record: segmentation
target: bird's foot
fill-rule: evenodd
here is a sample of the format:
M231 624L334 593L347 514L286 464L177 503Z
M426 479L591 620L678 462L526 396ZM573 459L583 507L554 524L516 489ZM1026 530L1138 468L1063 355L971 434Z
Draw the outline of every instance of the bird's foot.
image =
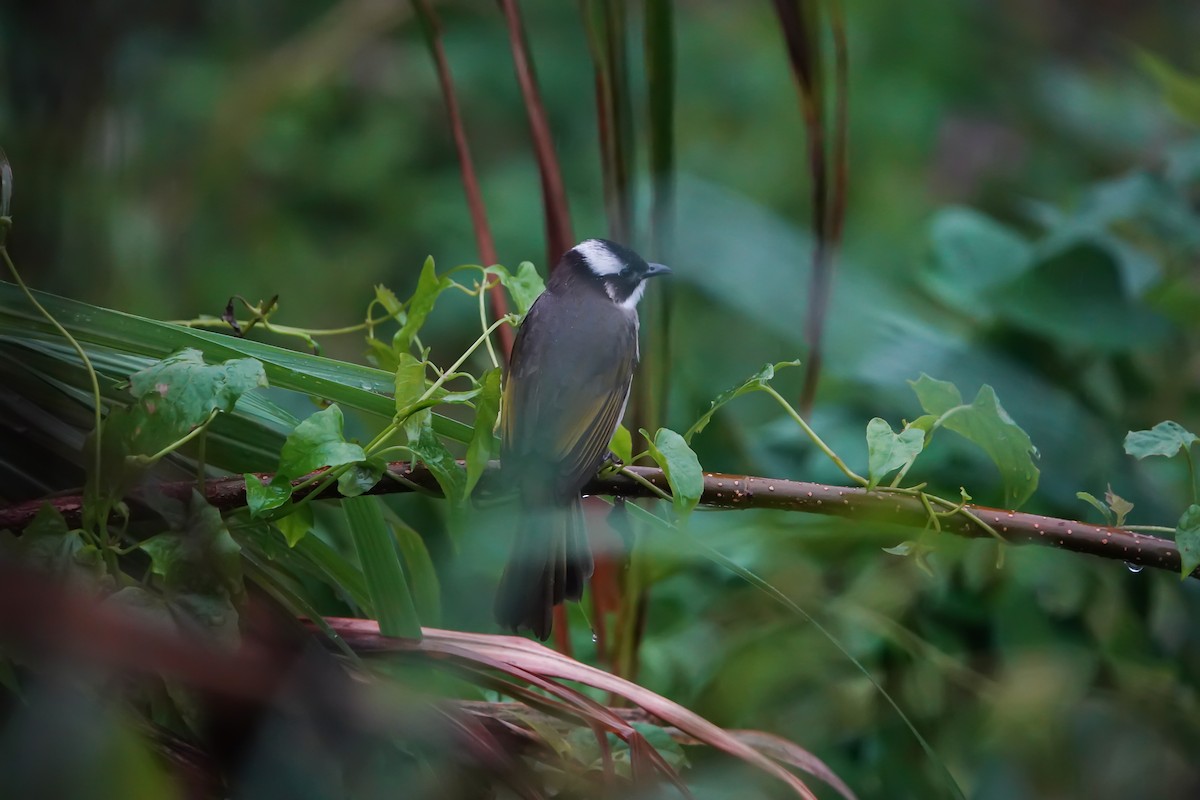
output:
M600 467L601 472L610 470L617 471L624 468L625 464L611 449L605 456Z

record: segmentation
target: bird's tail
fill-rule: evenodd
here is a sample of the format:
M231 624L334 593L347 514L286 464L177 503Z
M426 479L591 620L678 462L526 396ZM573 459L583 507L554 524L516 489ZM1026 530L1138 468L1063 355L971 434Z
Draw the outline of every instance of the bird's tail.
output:
M494 611L499 625L514 632L528 628L541 640L546 640L551 632L553 607L566 600L580 600L586 580L592 575L593 561L586 534L582 505L579 497L574 497L567 504L530 509L522 520L515 539L512 553L503 573L497 592Z

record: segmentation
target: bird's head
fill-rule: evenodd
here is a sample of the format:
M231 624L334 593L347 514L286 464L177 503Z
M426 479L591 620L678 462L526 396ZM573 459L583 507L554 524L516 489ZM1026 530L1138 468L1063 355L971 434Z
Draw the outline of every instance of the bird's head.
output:
M600 281L611 300L629 310L634 309L641 298L645 288L645 281L649 278L670 273L670 269L664 265L646 261L634 251L620 244L604 239L588 239L579 243L564 256L564 260L573 268L584 272L592 278Z

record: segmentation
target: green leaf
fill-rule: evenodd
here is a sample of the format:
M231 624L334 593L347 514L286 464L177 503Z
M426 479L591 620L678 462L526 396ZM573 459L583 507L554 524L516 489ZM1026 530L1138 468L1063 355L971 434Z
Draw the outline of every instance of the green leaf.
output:
M1116 527L1120 527L1124 525L1126 517L1134 509L1134 504L1115 494L1109 485L1106 491L1105 496L1105 501L1114 514Z
M738 397L751 392L761 390L774 379L776 371L786 368L798 366L803 362L797 360L766 365L740 385L723 393L713 400L709 408L691 427L683 436L684 440L690 444L691 439L706 428L713 416L723 405Z
M431 406L415 410L413 409L426 390L426 363L417 359L406 351L398 354L398 363L395 374L395 402L397 418L407 414L403 426L410 444L419 440L423 429L429 426L432 418Z
M273 523L283 535L289 547L294 548L308 533L312 528L314 523L312 505L306 504L294 506L290 512L274 520Z
M1130 297L1123 280L1117 254L1097 240L1082 240L1061 247L1040 260L1036 267L991 293L992 304L997 317L1017 327L1067 346L1118 353L1160 344L1170 332L1169 323L1137 298Z
M936 380L923 373L918 380L910 382L924 410L939 417L930 432L938 426L954 431L983 449L999 469L1005 488L1005 502L1010 507L1018 507L1033 494L1037 486L1040 472L1033 462L1035 450L1027 434L1009 416L1000 404L991 386L984 384L971 405L962 404L960 392L952 383Z
M287 503L291 499L292 485L288 479L277 475L267 482L262 481L260 477L252 473L245 473L243 477L245 481L247 506L252 518L256 518Z
M1192 504L1183 514L1179 520L1176 527L1175 541L1180 554L1181 562L1181 576L1187 578L1200 564L1200 505Z
M476 413L473 435L466 454L466 481L463 495L468 498L494 455L496 438L494 431L500 408L501 388L501 369L495 368L485 373L480 381L481 390L476 401Z
M465 498L466 472L456 461L453 456L437 436L428 428L422 431L420 441L410 447L414 454L429 469L442 490L445 497L455 505L461 504Z
M98 307L34 290L36 299L89 349L106 348L125 354L162 358L187 346L202 350L209 361L249 356L262 363L272 386L324 398L335 403L389 419L394 416L394 373L219 333L185 327ZM77 356L61 343L61 335L28 302L18 287L0 281L0 334L19 338L28 344L62 353L59 359L80 368ZM470 441L471 429L460 422L435 414L433 423L436 433L464 443Z
M342 500L343 511L349 526L382 635L388 636L421 639L421 628L392 534L384 518L380 498L366 496Z
M418 281L417 287L408 305L407 317L402 326L393 339L393 348L398 353L407 352L427 317L433 309L438 296L454 283L448 277L437 277L432 257L428 257L424 263Z
M376 300L385 310L389 314L403 324L404 318L403 305L392 290L381 284L374 286Z
M622 464L629 464L633 461L632 444L632 437L630 431L623 424L619 424L613 435L609 445L610 451L619 459Z
M868 488L873 488L887 475L897 469L910 465L923 450L925 433L922 429L911 426L907 427L899 434L894 433L889 424L883 419L876 417L869 422L866 430L870 483Z
M70 582L95 583L104 577L105 569L100 552L84 540L79 530L70 530L61 513L51 505L45 503L19 537L8 531L0 531L0 560L10 560L28 569Z
M440 583L430 555L423 539L416 531L401 522L392 526L406 572L410 580L412 595L419 618L432 625L437 625L441 617L440 594Z
M1100 512L1106 524L1112 524L1112 517L1111 512L1108 507L1093 495L1087 492L1081 491L1076 493L1077 498L1086 502Z
M1177 423L1169 420L1158 423L1151 430L1131 431L1127 434L1124 443L1125 452L1140 460L1150 456L1161 456L1170 457L1175 455L1181 450L1189 447L1196 442L1198 437Z
M323 467L336 467L365 460L367 456L360 445L346 442L343 433L344 419L341 409L335 404L303 420L288 437L282 448L278 473L289 479L299 478Z
M507 270L499 269L497 273L502 284L506 288L513 300L518 314L522 316L527 313L532 304L545 289L544 283L533 264L529 262L522 262L518 267L516 274L510 274Z
M198 625L226 644L236 644L239 638L238 616L235 604L244 593L240 548L230 535L218 511L194 491L178 529L154 536L140 543L139 547L150 556L152 572L160 577L165 600L177 622L183 617L193 626Z
M482 393L482 387L478 386L474 388L462 391L450 391L440 388L433 393L430 399L433 405L452 404L466 404L476 399Z
M231 412L240 397L250 389L267 385L262 364L253 359L233 359L219 365L206 365L200 350L186 348L130 376L130 392L137 401L128 407L115 406L102 423L101 475L88 475L89 494L96 491L110 497L117 495L150 465L128 462L131 456L154 456L174 444L197 427L205 423L215 411ZM85 452L94 452L95 433L88 435Z
M110 595L102 602L118 607L132 616L165 631L176 631L179 627L164 597L141 586L127 586Z
M375 609L366 585L366 580L361 569L353 564L336 549L326 542L319 536L302 536L294 542L295 553L320 576L329 585L368 614L374 614Z
M378 483L386 469L386 464L382 459L372 458L352 465L338 477L338 490L344 497L355 497L363 494L371 489Z
M674 506L677 513L682 516L689 514L699 502L704 486L704 478L703 471L695 454L681 435L667 428L660 428L652 439L645 431L641 431L649 443L650 454L663 471L671 487Z
M1033 262L1033 247L1019 234L980 212L965 207L949 207L938 212L931 223L931 236L935 268L927 275L931 288L944 299L958 306L981 306L987 301L987 293L996 286L1013 279L1030 268Z
M940 417L952 408L963 404L962 395L953 383L934 379L923 372L916 381L908 381L909 385L913 388L924 411L935 417Z
M1040 473L1033 460L1034 449L1028 434L1010 418L1000 404L991 386L984 384L971 406L959 406L946 412L942 418L941 426L960 434L981 447L989 456L1000 471L1005 487L1005 502L1009 507L1018 508L1036 491Z
M373 336L369 336L365 339L367 347L366 353L369 361L381 370L394 374L398 365L397 354L389 344Z
M161 423L182 435L206 420L214 410L231 412L240 396L251 389L267 386L267 380L262 364L256 360L247 358L233 359L218 365L206 365L202 352L193 348L187 348L130 377L130 392L143 401L149 414L157 417Z

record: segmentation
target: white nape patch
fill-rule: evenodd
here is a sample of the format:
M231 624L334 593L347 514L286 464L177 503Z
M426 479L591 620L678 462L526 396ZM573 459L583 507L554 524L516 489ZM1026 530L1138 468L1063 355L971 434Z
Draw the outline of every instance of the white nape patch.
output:
M646 286L646 281L643 279L624 301L618 301L611 286L606 286L606 289L611 299L619 304L625 311L634 311L644 293Z
M625 265L607 246L604 242L596 239L587 239L572 248L582 256L585 262L593 273L599 276L613 275L621 272Z

